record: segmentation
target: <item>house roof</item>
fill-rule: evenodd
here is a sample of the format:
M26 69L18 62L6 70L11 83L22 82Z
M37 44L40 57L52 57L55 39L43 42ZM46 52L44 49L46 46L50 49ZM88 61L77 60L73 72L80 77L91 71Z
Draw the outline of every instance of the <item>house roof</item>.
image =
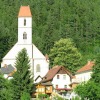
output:
M38 78L42 78L41 79L43 78L39 75L38 75L35 80L35 82Z
M1 73L5 74L9 74L15 70L15 68L10 64L8 65L4 66L6 67L1 67Z
M71 78L72 76L71 72L67 70L67 69L62 66L54 66L53 68L49 70L47 74L44 76L42 81L40 82L44 82L52 80L55 75L60 71L60 69L64 70Z
M41 85L48 86L52 86L52 83L50 82L44 82L46 83L41 83Z
M92 61L88 61L88 63L77 71L76 73L81 73L85 71L89 71L92 70L93 65L94 67L94 62Z
M30 7L28 6L21 6L20 9L18 16L19 17L31 17L32 15L30 9Z

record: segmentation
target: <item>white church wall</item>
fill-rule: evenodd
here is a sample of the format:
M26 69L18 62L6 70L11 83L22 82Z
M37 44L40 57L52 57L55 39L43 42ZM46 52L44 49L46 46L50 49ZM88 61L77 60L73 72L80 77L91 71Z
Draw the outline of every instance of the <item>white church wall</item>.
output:
M15 59L4 59L2 63L1 62L1 67L4 67L5 63L7 65L11 64L14 68L15 63Z
M1 66L2 68L5 64L9 65L7 64L12 64L10 65L15 66L16 57L17 57L19 52L24 48L26 49L30 60L32 59L32 45L19 45L16 43L12 49L7 53L3 59L2 64L1 62Z
M41 77L45 76L49 69L48 65L49 67L49 63L45 60L47 59L34 59L34 79L38 78L36 77L40 75ZM38 63L40 66L40 72L37 72L36 68L37 66Z
M32 17L18 17L18 27L24 28L22 27L27 28L28 28L32 27ZM26 19L26 25L24 25L24 19Z
M32 17L19 17L18 20L18 44L32 44ZM26 33L27 35L27 39L23 39L23 33ZM25 26L24 24L24 20L26 20L25 22Z
M33 43L33 55L34 59L37 58L41 59L45 59L45 57Z
M32 58L32 45L26 45L22 44L24 45L19 45L16 43L11 50L7 53L3 59L7 60L5 59L9 60L10 59L15 59L17 56L18 52L19 52L24 48L26 48L29 58Z
M18 35L19 33L18 38L18 44L32 44L32 37L31 39L32 35L32 31L31 28L19 28L18 31ZM27 39L23 39L23 33L26 33L27 35Z

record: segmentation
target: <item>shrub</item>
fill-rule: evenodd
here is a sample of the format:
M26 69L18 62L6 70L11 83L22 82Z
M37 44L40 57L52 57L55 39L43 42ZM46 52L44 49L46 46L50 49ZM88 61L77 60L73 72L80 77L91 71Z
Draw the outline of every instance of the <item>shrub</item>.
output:
M39 93L38 98L47 98L50 97L46 94L40 94Z
M23 92L23 94L21 96L21 100L30 100L31 97L29 93L25 92Z
M80 99L77 95L74 99L73 97L72 100L80 100Z
M64 100L64 98L57 96L56 96L52 99L57 100Z

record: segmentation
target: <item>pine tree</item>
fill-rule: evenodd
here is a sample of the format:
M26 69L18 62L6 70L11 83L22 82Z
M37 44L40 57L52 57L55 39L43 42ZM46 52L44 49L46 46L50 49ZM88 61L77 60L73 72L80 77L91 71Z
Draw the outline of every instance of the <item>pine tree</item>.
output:
M13 75L12 83L13 93L14 93L13 96L13 100L20 100L22 95L23 95L24 91L25 92L30 94L32 92L33 80L32 81L30 70L29 71L30 67L29 58L28 58L26 49L22 49L22 52L21 50L16 58L16 61L15 66L17 69L16 73Z
M5 94L4 92L6 89L6 81L2 76L1 74L0 76L0 100L4 100L5 99L5 95L4 97Z
M10 87L10 83L9 80L5 79L1 74L0 72L0 100L12 100L12 96Z

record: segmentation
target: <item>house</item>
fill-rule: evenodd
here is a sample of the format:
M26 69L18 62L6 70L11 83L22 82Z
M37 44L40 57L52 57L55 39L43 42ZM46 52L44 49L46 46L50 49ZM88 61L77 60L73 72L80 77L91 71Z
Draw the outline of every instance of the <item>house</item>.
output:
M86 82L91 78L92 70L92 69L94 65L94 61L88 61L87 64L78 70L77 71L75 74L75 76L73 76L72 81L71 85L72 83L74 86L76 84L80 84L78 83ZM76 87L77 86L75 86L75 87Z
M41 86L45 86L45 88L48 88L50 94L52 94L54 92L59 93L61 95L65 95L66 96L70 94L68 94L71 90L71 89L69 85L71 82L72 76L71 72L64 67L62 66L54 66L53 68L49 70L47 74L43 77L42 81L40 81L37 85L37 90L39 90ZM49 84L49 85L46 84L50 83Z
M41 83L36 83L35 86L36 89L35 92L33 92L32 96L35 97L33 96L38 96L40 94L46 94L50 96L52 94L53 90L52 83L51 82L47 82L43 83L39 82Z
M4 65L4 67L1 67L1 72L4 76L4 78L11 79L12 79L12 75L13 75L15 71L16 73L16 69L10 64L8 65Z
M82 67L78 70L77 71L75 74L76 75L72 77L72 81L70 85L69 85L72 89L72 90L79 84L83 83L81 82L87 82L91 77L92 71L93 65L94 67L94 62L92 61L88 61L87 64ZM78 96L73 90L71 94L70 97L72 99L74 97Z
M19 11L18 18L18 40L17 42L5 56L4 56L2 60L1 67L4 67L6 63L7 66L10 65L14 67L15 65L14 66L16 59L16 57L19 51L21 51L24 47L27 51L27 53L29 57L31 67L30 68L31 72L34 77L34 80L40 75L42 77L48 72L49 68L49 61L42 53L32 42L32 16L31 11L29 6L21 6ZM38 81L33 81L36 83Z
M75 88L77 85L78 84L83 82L87 82L91 77L92 71L93 65L94 67L94 62L92 61L88 61L87 64L78 70L77 71L75 74L75 75L72 79L72 83L69 85L73 87L71 88Z
M94 67L94 62L92 61L88 61L88 63L77 71L75 75L77 80L81 83L81 82L85 82L88 81L91 77L92 71L93 65Z

